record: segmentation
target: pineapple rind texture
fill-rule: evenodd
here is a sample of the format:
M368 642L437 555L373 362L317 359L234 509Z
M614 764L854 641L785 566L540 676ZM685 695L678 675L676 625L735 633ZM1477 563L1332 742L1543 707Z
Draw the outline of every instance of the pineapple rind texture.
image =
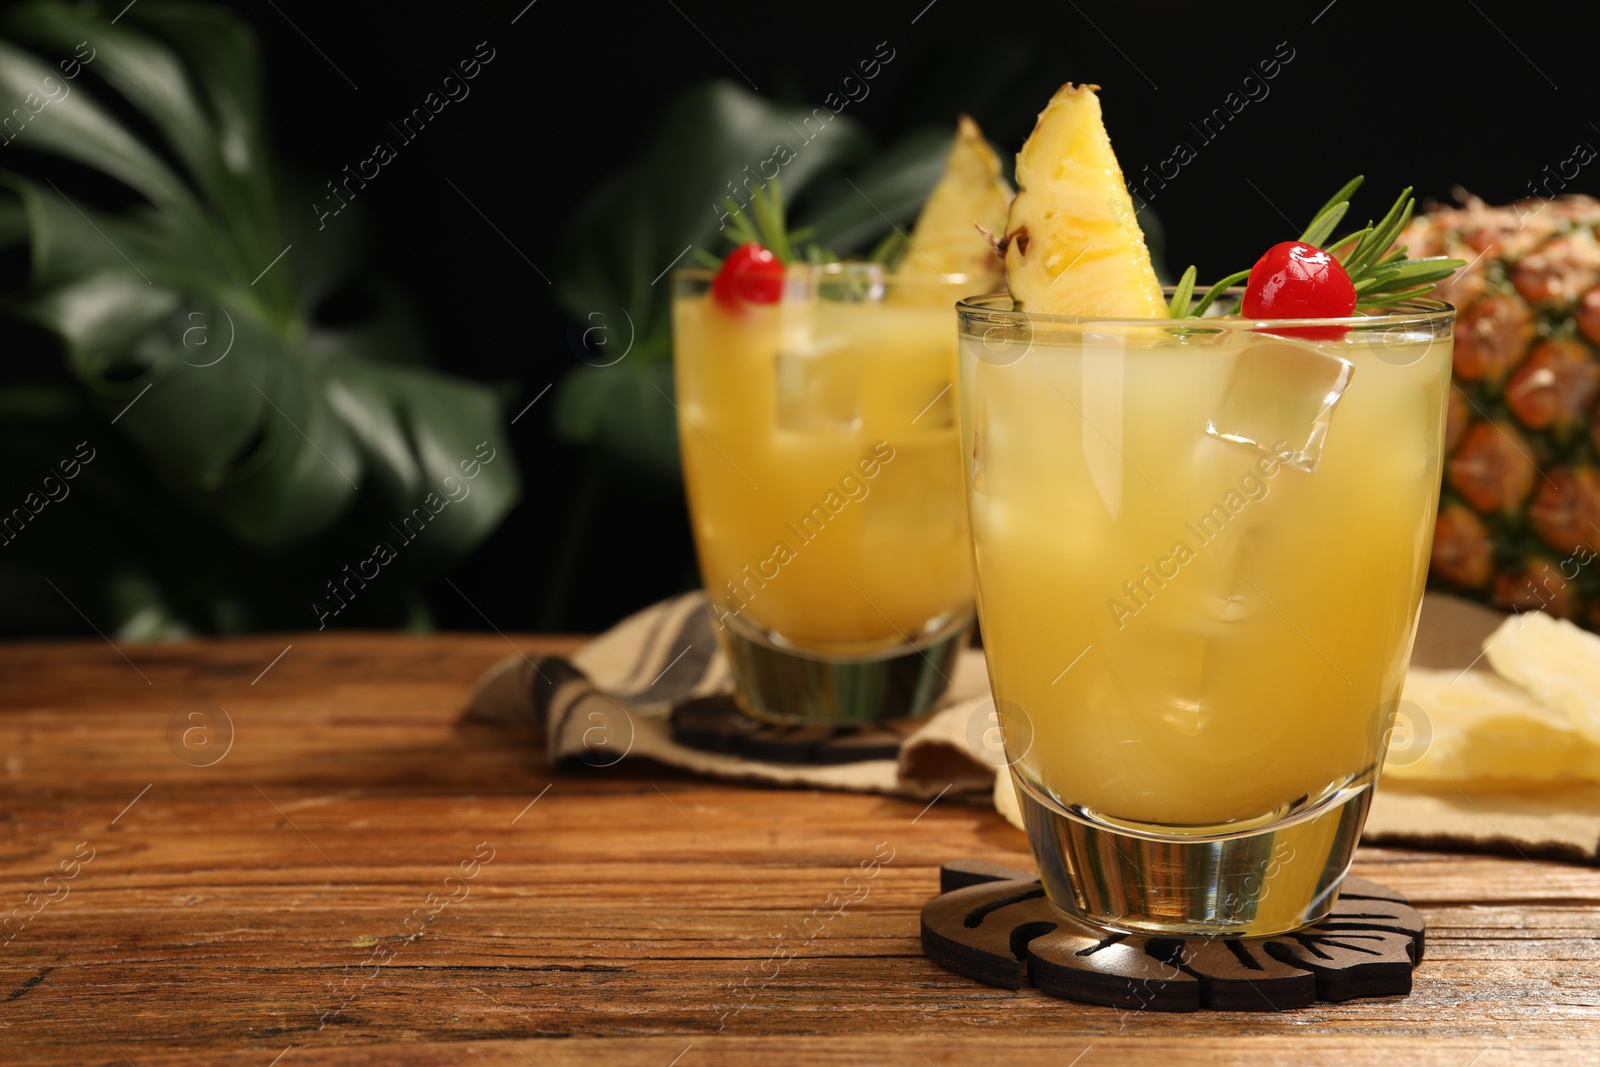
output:
M1067 83L1051 99L1016 159L1017 192L1006 223L1006 281L1018 309L1033 313L1093 317L1159 318L1166 315L1166 304L1123 177L1104 126L1096 86Z
M1470 265L1440 285L1436 296L1457 306L1452 391L1443 484L1431 575L1434 585L1519 612L1538 609L1600 631L1600 324L1600 201L1580 195L1494 207L1468 197L1462 207L1435 209L1415 220L1399 240L1411 256L1454 255Z

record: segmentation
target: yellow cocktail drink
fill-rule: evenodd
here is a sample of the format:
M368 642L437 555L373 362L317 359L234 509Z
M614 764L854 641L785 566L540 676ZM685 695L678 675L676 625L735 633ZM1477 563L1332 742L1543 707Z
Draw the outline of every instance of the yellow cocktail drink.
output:
M1066 83L1050 98L1016 160L1017 190L1001 240L1008 294L962 302L962 424L979 606L990 678L1019 810L1050 901L1093 924L1152 935L1277 936L1318 922L1333 910L1367 812L1411 648L1432 536L1450 371L1453 309L1424 295L1464 263L1439 257L1411 261L1397 241L1415 205L1407 188L1378 222L1336 235L1362 179L1352 178L1320 208L1298 238L1270 245L1251 266L1203 286L1193 265L1164 292L1103 119L1097 86Z
M1238 320L1096 321L1013 314L1005 297L965 302L962 359L965 453L980 610L990 676L1019 790L1036 811L1171 840L1225 836L1299 820L1304 839L1289 851L1322 853L1345 828L1336 819L1319 829L1316 813L1351 804L1363 811L1407 665L1433 528L1451 357L1449 309L1429 303L1403 308L1328 339ZM1248 906L1264 922L1273 902L1257 899ZM1308 896L1321 872L1306 871Z
M971 283L959 277L889 275L874 266L791 267L777 303L728 306L710 296L706 272L679 272L674 310L676 404L689 505L702 575L718 628L739 672L744 646L753 643L821 659L873 658L927 645L964 629L972 610L971 556L961 481L955 387L954 303ZM752 705L751 710L770 717L834 719L839 708L791 709Z

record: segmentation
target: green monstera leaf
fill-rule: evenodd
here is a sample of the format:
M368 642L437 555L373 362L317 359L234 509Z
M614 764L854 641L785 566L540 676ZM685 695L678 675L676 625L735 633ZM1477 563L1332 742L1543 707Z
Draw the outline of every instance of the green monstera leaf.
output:
M841 253L866 251L894 226L908 227L938 179L950 146L951 130L918 129L872 157L873 138L848 115L771 101L722 79L691 87L674 101L641 156L601 187L577 212L563 239L556 296L577 324L572 332L582 362L559 385L553 410L556 433L571 441L593 446L611 460L669 483L679 479L675 416L672 406L670 265L692 265L691 249L721 254L730 247L722 235L725 197L743 195L776 170L796 224L813 229L818 242Z
M472 476L470 487L439 509L406 564L416 575L434 570L470 551L492 531L519 497L519 476L504 434L506 399L498 390L425 369L416 327L395 294L375 286L377 312L343 330L320 324L313 315L319 303L350 282L362 233L358 217L318 222L306 208L286 212L266 133L259 55L250 29L223 8L184 3L139 3L111 24L106 10L46 1L15 6L0 21L0 98L25 101L2 136L127 187L133 206L109 210L41 175L0 172L0 243L28 241L30 270L26 288L4 299L4 310L57 336L83 396L166 492L249 551L280 559L316 543L347 538L354 515L372 523L398 520ZM89 69L143 118L160 143L145 143L95 93Z

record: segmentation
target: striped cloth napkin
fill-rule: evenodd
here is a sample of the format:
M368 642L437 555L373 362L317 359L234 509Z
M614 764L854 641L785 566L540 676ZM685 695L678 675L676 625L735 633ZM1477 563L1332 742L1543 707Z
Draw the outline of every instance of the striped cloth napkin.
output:
M945 698L931 716L897 726L904 737L898 758L839 763L776 762L680 744L673 736L672 712L688 703L732 692L733 685L703 593L696 592L651 605L593 640L571 658L510 656L491 667L479 681L466 710L470 718L532 735L550 762L606 767L641 758L716 778L930 799L943 796L993 803L1015 823L1003 755L986 747L995 723L982 651L963 652ZM1549 783L1532 790L1515 783L1397 781L1384 780L1369 815L1363 842L1431 849L1486 851L1600 863L1600 783ZM1425 599L1414 664L1433 669L1466 668L1503 616L1466 602L1429 593Z
M467 713L474 718L536 733L551 763L578 763L601 768L640 757L712 777L923 798L968 795L989 801L999 760L975 753L966 736L990 727L987 678L982 651L964 651L943 702L933 714L901 727L906 736L897 759L871 759L846 763L778 763L688 746L673 740L672 710L700 698L731 693L734 686L703 593L694 592L652 605L596 638L571 658L510 656L490 668L476 686Z

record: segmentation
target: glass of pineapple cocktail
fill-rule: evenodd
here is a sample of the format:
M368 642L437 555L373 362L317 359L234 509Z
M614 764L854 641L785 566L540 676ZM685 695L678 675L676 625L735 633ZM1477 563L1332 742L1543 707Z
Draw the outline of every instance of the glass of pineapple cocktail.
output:
M1020 804L1045 884L1055 902L1106 925L1178 933L1275 934L1316 920L1330 908L1360 832L1405 673L1430 550L1451 359L1451 310L1424 302L1358 321L1337 341L1273 335L1304 322L1097 320L1022 315L1000 297L960 305L969 502L986 656Z
M775 302L734 304L714 297L712 271L687 270L675 275L676 402L690 512L705 590L746 711L775 721L841 724L924 713L943 691L972 619L973 590L956 421L954 303L972 290L964 275L893 274L877 264L790 266Z
M1049 899L1063 909L1110 928L1171 935L1269 936L1312 924L1332 910L1365 818L1410 655L1434 525L1451 363L1453 309L1421 297L1460 261L1408 259L1391 245L1410 214L1409 189L1380 223L1330 241L1358 178L1331 199L1297 241L1284 241L1194 303L1193 267L1172 291L1159 287L1091 87L1066 85L1051 101L1017 160L1018 192L1007 220L1007 295L964 300L960 310L963 449L980 613L991 686L1019 806Z
M973 619L973 588L956 415L955 301L998 288L1000 263L986 232L1001 229L1012 193L976 123L962 116L943 172L907 238L900 234L900 249L873 262L833 263L820 247L803 251L785 230L777 186L756 190L749 205L727 201L737 244L716 270L680 270L674 276L674 353L679 435L691 519L704 587L743 711L766 721L834 726L925 714L945 691Z

